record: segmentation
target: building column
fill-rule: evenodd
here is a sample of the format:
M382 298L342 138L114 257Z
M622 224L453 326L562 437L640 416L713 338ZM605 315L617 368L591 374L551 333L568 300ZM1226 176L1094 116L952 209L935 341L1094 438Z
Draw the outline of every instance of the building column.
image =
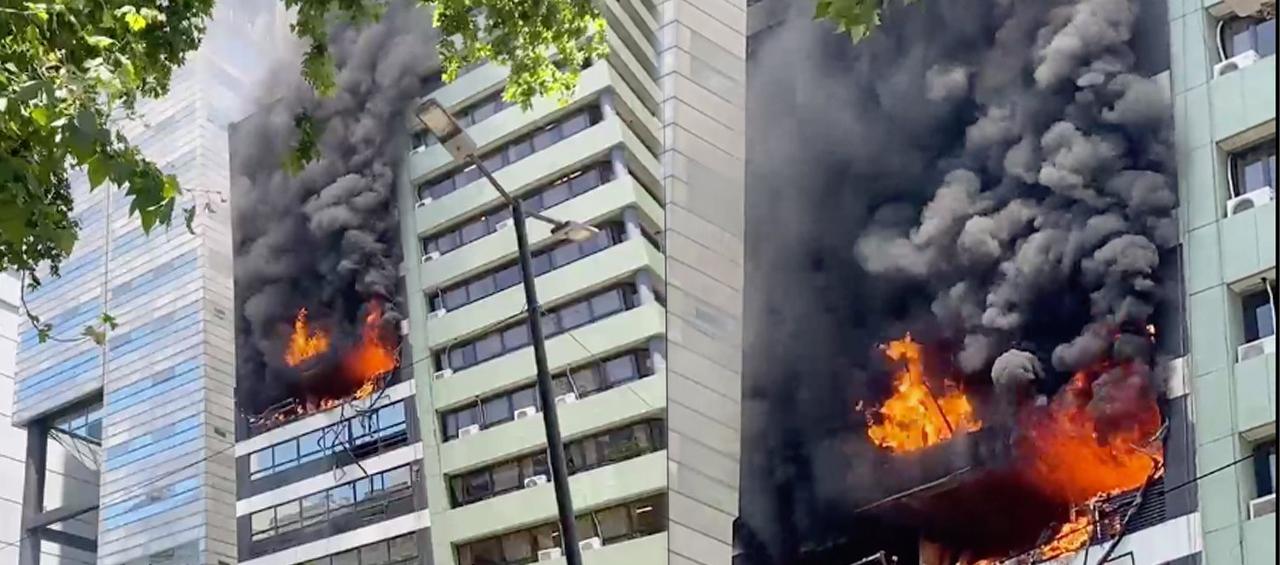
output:
M639 305L642 306L655 303L656 297L653 289L652 276L649 271L640 271L636 276L636 283Z
M625 150L620 146L615 146L610 153L610 162L612 170L612 174L614 179L626 178L629 174L625 156Z
M41 557L41 544L40 527L29 527L43 512L47 465L48 429L47 425L41 421L30 422L27 428L25 474L23 492L19 556L19 565L39 565Z
M655 374L665 371L666 367L666 340L663 338L652 338L648 345L651 362Z
M623 210L623 218L625 233L625 239L628 241L644 238L637 211L630 207Z
M599 100L599 104L603 120L610 119L616 115L616 110L614 104L613 92L609 91L606 91L601 93Z

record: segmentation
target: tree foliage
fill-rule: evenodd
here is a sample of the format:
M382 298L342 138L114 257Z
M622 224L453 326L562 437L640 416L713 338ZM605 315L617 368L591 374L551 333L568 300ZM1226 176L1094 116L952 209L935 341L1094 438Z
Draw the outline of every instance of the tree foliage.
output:
M215 0L47 0L43 2L0 0L0 270L21 273L31 289L41 284L36 269L45 264L54 276L75 245L79 226L73 215L68 171L84 170L93 189L107 183L123 188L144 230L171 225L180 189L178 181L150 162L114 125L118 119L135 117L138 100L164 96L175 71L200 44ZM605 53L604 24L590 0L419 0L432 9L435 24L442 32L440 46L446 82L454 79L462 68L486 59L511 68L505 98L528 108L534 98L544 95L566 97L576 84L580 65ZM335 71L325 42L328 25L340 19L361 23L375 19L384 0L283 0L298 15L292 29L310 45L303 62L303 75L322 95L332 91ZM288 166L294 169L311 157L302 150ZM195 208L182 215L190 230ZM306 120L299 120L303 133L313 135Z
M835 24L839 32L848 34L855 42L866 38L881 22L881 16L886 4L886 0L818 0L816 5L815 18L828 20ZM910 4L915 0L903 0L903 4Z

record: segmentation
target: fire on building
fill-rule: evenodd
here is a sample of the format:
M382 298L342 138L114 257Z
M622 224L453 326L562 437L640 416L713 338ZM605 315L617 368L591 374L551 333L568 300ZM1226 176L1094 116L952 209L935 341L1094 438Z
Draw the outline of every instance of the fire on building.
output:
M801 8L758 34L749 66L748 120L768 119L770 134L748 140L747 329L741 513L736 536L742 564L845 565L863 558L937 565L1048 562L1123 537L1137 514L1162 496L1170 426L1162 375L1163 335L1168 297L1177 296L1175 190L1167 90L1154 80L1134 38L1149 3L1136 0L983 0L976 2L920 2L889 8L883 27L854 48L818 28Z

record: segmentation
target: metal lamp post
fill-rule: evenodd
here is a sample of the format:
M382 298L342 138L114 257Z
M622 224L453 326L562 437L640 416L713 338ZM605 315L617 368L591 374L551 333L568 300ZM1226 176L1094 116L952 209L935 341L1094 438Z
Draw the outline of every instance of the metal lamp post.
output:
M457 162L470 164L476 167L510 207L517 244L530 333L536 365L538 394L543 408L543 416L553 483L559 518L563 549L568 565L582 565L582 560L568 481L568 475L551 378L546 355L540 308L536 293L533 267L522 202L508 193L479 159L476 144L445 108L433 99L428 99L415 116L440 142ZM597 228L577 222L555 220L536 212L526 215L553 225L552 233L558 237L572 241L584 241L598 234Z

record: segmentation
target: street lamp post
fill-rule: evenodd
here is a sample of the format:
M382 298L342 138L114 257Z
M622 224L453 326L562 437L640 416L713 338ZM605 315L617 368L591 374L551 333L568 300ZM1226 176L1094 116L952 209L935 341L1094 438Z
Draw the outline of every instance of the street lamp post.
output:
M534 350L538 393L543 409L543 417L553 484L558 511L563 549L568 565L582 565L582 560L568 481L568 476L554 395L545 349L545 339L541 322L541 311L536 292L533 267L522 202L509 194L493 176L478 157L476 144L443 106L433 99L428 99L416 116L458 162L469 163L477 168L510 207L517 245L531 341ZM530 213L526 215L551 224L557 237L574 241L583 241L592 237L599 231L595 228L578 222L559 221L537 213Z

